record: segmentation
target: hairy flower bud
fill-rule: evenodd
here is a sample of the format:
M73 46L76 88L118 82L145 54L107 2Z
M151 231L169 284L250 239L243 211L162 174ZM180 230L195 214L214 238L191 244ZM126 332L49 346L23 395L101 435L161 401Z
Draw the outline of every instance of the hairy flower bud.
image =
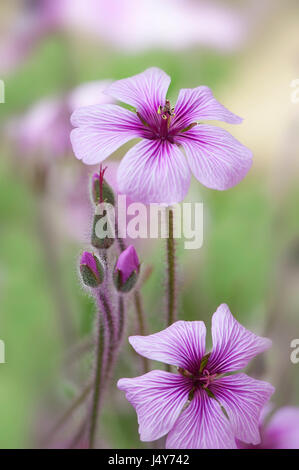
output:
M104 270L102 265L98 257L93 254L88 252L84 252L81 257L80 262L80 270L81 276L83 281L86 286L94 288L99 286L103 282L104 278Z
M98 173L94 173L92 177L91 195L94 203L97 204L104 202L108 203L114 206L115 204L115 198L113 190L109 184L108 184L104 178L104 174L107 168L102 169L102 164Z
M115 221L109 209L114 207L105 203L104 205L100 204L96 206L92 229L91 239L91 243L95 248L100 249L109 249L114 242L115 238Z
M140 265L137 253L134 246L130 245L127 249L122 252L119 257L115 266L113 277L114 283L117 290L124 293L129 292L135 285L137 281L139 273Z

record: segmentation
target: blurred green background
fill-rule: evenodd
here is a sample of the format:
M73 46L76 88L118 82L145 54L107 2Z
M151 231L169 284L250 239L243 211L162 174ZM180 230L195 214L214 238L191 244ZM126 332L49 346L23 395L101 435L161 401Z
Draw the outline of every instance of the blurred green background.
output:
M5 364L0 364L0 448L38 447L40 436L48 431L89 380L92 357L91 352L75 354L76 345L89 341L95 310L93 301L80 286L77 273L78 255L88 245L78 235L89 230L88 217L68 227L70 204L63 188L66 173L68 188L76 192L82 165L68 149L63 156L47 159L47 165L40 165L38 155L23 155L22 145L17 145L18 121L39 100L56 95L61 97L84 82L128 77L152 66L160 67L172 77L170 96L176 96L179 89L201 85L209 86L221 103L244 118L242 126L224 126L254 152L254 164L247 177L236 187L224 193L208 190L193 179L187 201L205 202L204 246L196 252L183 250L182 242L178 243L178 270L180 282L179 315L181 319L210 321L212 314L220 303L226 302L237 319L250 329L273 340L273 349L252 364L252 375L267 379L275 386L274 405L299 405L299 366L290 362L290 341L299 337L299 192L298 185L299 163L299 105L291 101L291 81L299 77L298 1L262 2L217 2L214 6L236 15L247 35L223 50L217 42L192 39L181 47L173 47L162 37L139 47L121 48L122 38L112 43L109 35L95 35L74 25L47 28L41 18L41 10L34 11L43 32L33 35L34 23L30 24L31 40L23 37L28 14L42 2L4 1L0 5L1 40L9 55L17 57L14 63L4 67L0 77L5 82L5 103L0 104L1 134L0 189L0 337L5 343ZM139 441L135 412L115 386L117 378L141 374L141 362L128 345L127 336L137 331L133 305L129 302L127 330L113 380L102 409L99 430L99 446L113 448L140 448L148 446ZM153 266L152 274L142 289L148 332L154 332L164 327L164 272L165 260L163 240L136 244L143 264ZM88 405L84 404L46 446L69 447ZM111 157L117 161L125 154L123 147ZM113 14L105 19L118 31ZM130 6L129 16L140 15ZM139 25L143 18L137 16L133 25ZM67 312L67 321L63 320L61 311ZM87 198L87 187L81 198ZM219 34L216 23L214 35ZM43 222L46 217L46 231Z

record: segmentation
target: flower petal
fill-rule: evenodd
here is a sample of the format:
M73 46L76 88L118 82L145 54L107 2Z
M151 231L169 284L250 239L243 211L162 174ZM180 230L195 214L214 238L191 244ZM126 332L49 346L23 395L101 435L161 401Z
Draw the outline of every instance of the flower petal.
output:
M279 409L272 417L269 422L265 427L263 431L262 448L269 449L299 449L299 408L287 406Z
M122 145L132 139L145 136L148 132L144 127L136 114L116 105L108 104L104 105L95 105L79 108L72 114L71 119L72 125L78 127L72 130L71 135L71 140L74 152L77 158L82 160L87 164L95 164L102 161Z
M117 385L119 389L125 391L127 400L132 404L136 411L138 418L140 438L143 441L150 441L158 439L168 433L173 426L187 400L191 387L189 381L185 377L163 371L154 370L144 375L134 378L124 378L119 380Z
M210 373L221 373L239 370L245 367L252 358L271 347L272 341L266 338L260 337L248 330L243 326L234 318L226 304L221 304L212 317L212 331L213 349L207 367Z
M274 387L266 382L254 379L242 373L234 375L223 377L214 381L209 387L226 411L229 417L230 421L235 437L243 442L254 444L260 443L260 434L259 430L260 422L260 416L264 406L268 401L274 392Z
M202 321L177 321L169 327L157 333L146 336L133 336L129 337L129 341L135 350L140 354L150 359L167 363L187 370L190 372L198 372L201 360L205 353L205 347L206 327Z
M156 67L152 67L139 74L136 75L129 78L119 80L113 83L104 92L115 98L136 108L142 117L149 125L159 121L157 113L159 105L165 105L167 91L171 80L169 76L162 70Z
M209 397L206 391L202 389L198 389L195 393L193 398L186 410L184 410L169 433L166 442L166 448L173 449L235 449L236 445L230 422L222 411L220 406L215 399Z
M213 120L224 121L233 124L238 124L242 122L242 118L231 112L217 101L214 97L212 91L206 86L201 86L196 88L182 89L180 90L177 102L175 108L175 119L173 120L172 127L174 129L182 130L192 123L204 120Z
M238 184L245 176L249 170L252 164L252 155L251 151L228 133L224 129L206 125L199 125L175 137L176 142L183 145L188 159L189 165L195 177L204 185L210 188L218 190L226 190Z
M190 183L191 174L185 157L177 146L167 141L153 140L145 139L129 150L121 162L118 169L118 186L120 191L128 196L133 200L145 203L161 203L170 204L182 201L187 194Z

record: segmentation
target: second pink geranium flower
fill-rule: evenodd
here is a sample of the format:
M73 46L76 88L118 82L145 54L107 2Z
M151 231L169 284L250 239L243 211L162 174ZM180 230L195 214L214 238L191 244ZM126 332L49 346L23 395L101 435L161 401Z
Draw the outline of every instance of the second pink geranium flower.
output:
M112 104L87 106L76 110L72 115L71 122L76 128L71 133L71 139L75 156L87 164L100 163L122 145L135 138L143 139L129 150L121 162L118 171L118 184L120 191L132 199L145 203L163 203L170 204L182 201L186 195L190 184L191 172L204 185L212 189L223 190L229 189L239 183L247 173L252 163L252 152L244 146L223 129L204 124L199 124L199 121L210 120L224 121L233 124L241 123L242 119L228 110L216 100L208 87L202 86L192 89L182 89L174 108L166 98L171 78L159 68L151 68L140 74L114 82L107 88L106 93L120 101L133 106L136 112Z
M123 378L118 381L118 388L126 392L126 397L136 410L138 418L140 437L142 441L153 441L167 435L166 448L177 449L222 449L237 448L236 440L256 445L260 443L259 425L261 412L275 390L269 383L254 379L243 373L230 374L247 366L250 360L271 346L271 340L257 336L238 323L231 313L227 305L221 304L212 317L212 334L213 350L209 353L205 352L206 328L202 321L179 321L162 331L148 336L130 336L129 340L136 352L149 359L176 366L178 373L155 370L135 378Z

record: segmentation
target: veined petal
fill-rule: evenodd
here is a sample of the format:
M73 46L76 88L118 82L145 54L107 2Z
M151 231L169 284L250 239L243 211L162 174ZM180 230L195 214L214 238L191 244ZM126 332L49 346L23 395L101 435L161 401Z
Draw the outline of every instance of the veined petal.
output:
M143 125L135 113L129 111L116 105L108 104L104 105L95 105L79 108L72 114L71 119L72 125L78 127L72 130L71 135L71 141L76 157L87 164L95 164L102 161L122 145L132 139L145 136L148 132Z
M187 370L190 372L198 372L201 360L205 353L205 347L206 327L202 321L177 321L169 327L157 333L146 336L133 336L129 337L129 341L136 352L150 359L167 363Z
M260 337L248 330L243 326L234 318L226 304L221 304L212 317L212 331L213 349L207 367L210 373L223 373L232 371L236 371L245 367L252 358L271 347L272 341L266 338Z
M187 400L191 387L188 379L182 376L163 371L154 370L144 375L134 378L124 378L119 380L117 385L119 389L125 391L127 400L132 404L136 411L138 418L140 438L143 441L150 441L158 439L168 433L173 426Z
M205 125L199 125L183 133L178 134L175 138L176 142L183 145L186 153L191 170L196 178L204 185L210 188L218 190L226 190L238 184L245 176L249 170L252 164L252 152L222 128Z
M157 112L160 105L165 105L167 91L171 80L169 76L162 70L156 67L152 67L139 74L136 75L129 78L119 80L113 83L107 88L105 92L116 99L135 107L145 121L149 124L158 123L158 117Z
M153 140L145 139L130 149L121 162L118 169L118 186L120 191L128 196L133 200L145 203L161 203L170 204L182 201L187 194L190 183L191 174L185 157L177 146L167 141Z
M235 449L236 447L234 436L230 422L222 411L218 402L214 399L209 397L206 391L202 389L198 389L195 393L193 398L186 410L184 410L177 420L174 426L169 432L166 443L166 448L171 449Z
M185 128L192 123L203 120L211 120L224 121L233 124L238 124L242 122L242 118L231 112L217 101L213 95L212 91L206 85L191 89L181 89L178 98L175 108L175 117L172 124L172 129L181 130Z
M223 377L214 381L209 387L226 411L229 417L230 421L235 437L243 442L250 443L255 445L260 443L260 434L259 430L260 422L260 416L264 406L268 401L274 392L274 387L266 382L254 379L242 373L234 375Z

